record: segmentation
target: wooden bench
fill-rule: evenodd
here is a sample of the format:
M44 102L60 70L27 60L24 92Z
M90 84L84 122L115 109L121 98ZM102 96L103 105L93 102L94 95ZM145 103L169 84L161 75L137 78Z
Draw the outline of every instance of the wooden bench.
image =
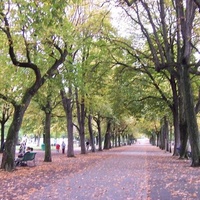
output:
M20 159L19 165L23 166L24 164L24 166L27 165L28 160L29 161L33 161L35 167L35 157L36 153L34 152L26 152L23 157L21 161Z

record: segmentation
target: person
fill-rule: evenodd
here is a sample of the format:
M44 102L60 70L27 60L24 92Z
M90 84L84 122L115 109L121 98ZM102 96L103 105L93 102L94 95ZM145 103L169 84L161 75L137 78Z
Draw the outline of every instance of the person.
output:
M31 147L27 147L26 152L34 151L33 150L33 148Z
M25 155L26 148L26 144L24 140L20 145L18 156L19 157L23 157L24 153Z
M64 155L65 151L65 147L66 145L64 141L62 143L62 152Z
M87 141L86 144L86 149L88 152L89 148L89 141Z
M56 150L59 154L60 147L60 144L56 144Z
M21 164L21 160L23 159L25 153L29 152L33 149L31 147L27 147L27 150L26 147L26 143L24 142L22 142L20 146L18 156L15 160L15 165L18 166Z

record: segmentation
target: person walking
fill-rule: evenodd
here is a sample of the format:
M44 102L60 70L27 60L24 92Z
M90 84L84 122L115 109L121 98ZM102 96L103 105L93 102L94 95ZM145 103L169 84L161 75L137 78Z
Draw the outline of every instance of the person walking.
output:
M65 147L66 145L64 141L62 143L62 152L64 155L65 151Z
M58 154L60 149L60 144L56 144L56 150Z
M86 143L86 149L88 152L89 148L89 144L90 144L88 140Z

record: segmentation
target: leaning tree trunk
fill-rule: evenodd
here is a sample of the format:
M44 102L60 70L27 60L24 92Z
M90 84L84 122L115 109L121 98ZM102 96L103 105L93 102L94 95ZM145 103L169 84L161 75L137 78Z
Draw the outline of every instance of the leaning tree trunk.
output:
M24 113L28 105L28 104L25 105L15 106L14 110L14 114L12 122L9 128L6 140L5 147L2 158L1 168L6 170L7 171L12 171L15 167L14 163L15 157L15 149L18 138L18 136L19 130L21 126Z

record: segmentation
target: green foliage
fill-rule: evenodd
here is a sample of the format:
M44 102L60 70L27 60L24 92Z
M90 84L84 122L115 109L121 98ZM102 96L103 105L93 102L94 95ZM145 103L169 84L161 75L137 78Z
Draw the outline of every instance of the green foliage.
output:
M98 1L94 6L87 1L75 1L50 0L38 1L32 0L28 1L24 0L12 1L9 17L16 55L21 62L27 62L27 51L31 63L35 63L41 71L42 75L45 74L49 66L55 62L59 55L58 47L61 50L66 48L68 52L65 63L58 70L56 77L48 81L39 91L30 106L26 114L23 124L23 129L27 132L32 132L39 133L43 132L44 115L41 111L50 97L53 105L52 132L61 133L65 130L64 112L60 103L59 90L64 87L64 89L72 88L72 99L74 99L75 88L77 88L80 98L84 97L87 112L89 112L96 116L100 114L102 118L112 118L117 125L128 124L128 132L140 133L151 130L163 115L170 113L167 104L161 97L161 95L156 86L160 88L163 93L170 102L172 101L171 89L167 79L170 74L166 71L159 73L155 72L154 67L151 61L153 55L146 42L139 32L133 34L131 39L126 39L117 37L117 32L112 26L110 19L110 15L107 9L103 9L98 6ZM0 90L7 96L20 102L23 95L27 89L32 85L35 80L35 75L31 69L18 68L13 66L7 53L7 48L8 44L5 34L0 30L0 44L2 57L0 61L0 66L1 70L0 77ZM152 30L149 26L149 20L146 16L140 16L144 21L145 28L151 32ZM163 43L162 36L162 31L159 26L157 32L159 38ZM199 84L196 78L194 82L194 87L197 88ZM134 31L139 26L134 23ZM140 14L142 15L145 10L141 10ZM159 13L153 12L154 17ZM150 34L150 38L153 38L153 34ZM74 115L76 111L74 106ZM138 40L139 36L142 40Z

